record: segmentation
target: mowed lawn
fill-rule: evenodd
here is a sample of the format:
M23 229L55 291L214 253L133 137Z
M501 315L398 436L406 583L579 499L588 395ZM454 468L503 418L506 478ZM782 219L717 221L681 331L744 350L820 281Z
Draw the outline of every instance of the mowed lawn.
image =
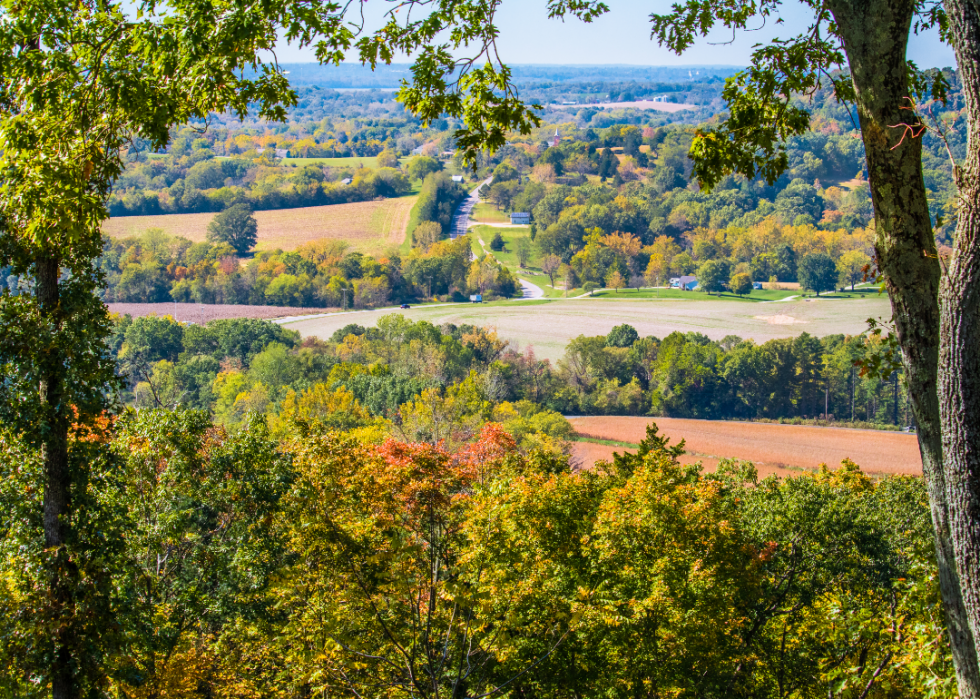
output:
M686 440L683 464L701 461L706 470L715 470L720 459L728 458L753 462L761 475L793 475L800 470L814 471L822 462L833 468L848 457L868 473L921 475L922 468L916 435L897 432L808 426L648 417L602 416L573 418L569 420L581 437L637 444L644 438L646 426L652 421L675 443ZM581 467L590 468L598 459L610 460L613 451L634 451L627 447L577 441L574 453Z
M761 342L776 338L799 336L803 331L818 337L836 333L857 334L867 330L867 318L887 316L890 310L887 298L878 296L849 299L802 299L765 303L749 303L732 299L686 300L677 298L629 300L622 293L618 299L611 295L600 298L558 299L421 307L399 312L413 320L425 320L437 325L448 323L494 326L501 337L521 348L532 346L537 356L555 361L563 356L568 341L579 335L605 335L616 325L627 323L635 327L641 336L665 337L672 332L699 332L716 341L730 334ZM292 322L286 326L306 336L329 337L336 330L351 322L372 327L381 315L394 311L371 311L336 315Z
M510 216L503 211L499 210L492 204L481 202L474 207L470 215L470 221L475 222L510 223Z
M258 229L257 250L281 249L289 251L315 240L326 239L337 239L349 242L351 249L370 254L377 254L401 245L404 240L410 213L417 197L410 196L376 201L255 212ZM112 237L126 237L139 235L149 228L159 228L171 235L181 236L196 242L205 241L207 234L207 227L215 213L203 213L110 218L103 226L103 230Z
M549 277L541 272L539 266L539 251L532 245L532 256L527 269L519 268L516 252L516 239L529 236L530 227L495 227L484 225L470 228L469 233L474 254L482 258L485 254L490 253L519 277L528 281L542 289L546 298L561 298L566 297L560 276L555 278L555 284L558 288L551 287ZM504 250L495 252L490 251L490 242L498 231L505 242ZM567 296L575 296L583 294L581 289L570 289ZM483 245L479 244L482 239Z

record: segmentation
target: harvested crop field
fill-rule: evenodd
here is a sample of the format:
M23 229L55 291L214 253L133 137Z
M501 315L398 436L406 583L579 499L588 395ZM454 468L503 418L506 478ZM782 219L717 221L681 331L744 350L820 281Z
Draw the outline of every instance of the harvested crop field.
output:
M597 462L601 460L611 462L614 452L630 452L635 451L627 447L607 445L590 442L572 442L571 462L573 467L584 468L590 468ZM781 477L787 477L801 474L801 469L767 465L755 463L760 479L774 474ZM684 464L693 464L699 461L708 473L715 470L720 459L696 455L688 453L680 456L679 461Z
M822 462L834 467L848 457L868 473L922 475L921 460L915 435L887 431L739 422L637 417L582 417L569 420L580 435L591 438L638 444L644 437L646 426L653 420L674 443L685 439L687 453L682 461L689 464L700 459L709 471L724 457L754 462L762 475L774 473L791 475L794 469L816 470ZM599 459L608 459L613 451L625 451L629 449L585 442L576 443L575 455L583 466L588 467Z
M401 245L405 238L411 208L416 200L414 196L366 202L254 212L258 227L257 250L293 250L309 242L322 239L343 240L349 243L352 249L369 254L378 253ZM208 226L215 213L112 217L103 226L104 232L113 237L127 237L139 235L149 228L159 228L171 235L186 237L196 243L206 240Z
M818 337L837 333L858 334L867 330L867 319L890 313L888 298L874 296L869 298L804 300L752 303L729 300L696 300L668 299L618 300L608 297L483 304L462 304L413 309L402 313L414 321L425 320L437 325L445 323L494 326L500 336L522 349L532 345L538 357L554 361L562 357L569 340L579 335L605 335L616 325L627 323L635 327L641 336L665 337L672 332L699 332L716 341L732 334L761 343L774 338L799 336L803 331ZM351 322L372 326L381 314L355 319L340 314L329 317L299 321L289 326L302 334L327 338L337 329ZM783 322L771 322L769 318L777 318Z
M178 303L108 303L108 308L111 313L136 317L152 315L162 316L169 315L182 322L203 323L218 319L241 318L268 319L328 312L338 310L333 308L304 308L256 305L230 305Z

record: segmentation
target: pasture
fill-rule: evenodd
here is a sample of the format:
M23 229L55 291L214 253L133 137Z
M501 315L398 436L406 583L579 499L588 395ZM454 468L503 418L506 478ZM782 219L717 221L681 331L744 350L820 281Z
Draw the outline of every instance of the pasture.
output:
M491 204L481 202L475 205L470 215L470 221L474 222L489 223L510 223L510 215L500 210Z
M891 314L887 297L844 299L796 299L782 302L752 303L714 297L709 300L674 298L630 300L625 293L616 298L611 294L603 297L500 302L488 304L459 304L416 308L398 312L415 321L424 320L437 325L446 323L494 326L500 336L521 348L532 346L539 357L556 360L562 357L569 340L579 335L605 335L616 325L627 323L635 327L642 336L664 337L673 332L699 332L716 341L730 334L761 342L776 338L797 336L803 332L818 336L838 333L859 334L867 329L866 319ZM373 327L377 318L391 310L333 315L292 322L288 326L306 336L327 338L336 330L351 322Z
M374 201L288 209L257 211L253 214L258 224L258 239L255 250L293 250L307 243L322 239L345 240L353 250L369 254L379 254L391 248L401 246L405 239L410 211L417 197L411 196ZM206 238L208 225L215 213L123 217L111 218L103 224L103 231L113 237L119 238L139 235L150 228L159 228L171 235L184 237L194 242L203 242Z
M570 422L580 436L599 440L637 444L644 438L646 426L653 420L674 445L682 439L686 440L686 454L680 459L684 464L701 461L707 470L715 470L720 459L730 458L753 462L761 475L792 475L800 470L814 471L822 462L833 468L848 457L868 473L921 475L922 469L916 435L896 432L826 427L667 418L605 416L571 418ZM590 467L599 459L609 460L613 451L631 451L624 447L591 442L576 442L574 454L582 467Z

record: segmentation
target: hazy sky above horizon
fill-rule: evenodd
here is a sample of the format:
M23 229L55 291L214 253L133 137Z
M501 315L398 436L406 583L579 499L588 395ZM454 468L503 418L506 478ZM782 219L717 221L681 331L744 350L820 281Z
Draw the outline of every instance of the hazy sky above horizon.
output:
M778 25L773 21L758 31L739 33L732 43L719 44L732 39L731 33L720 32L697 43L682 56L678 56L650 40L649 14L654 11L665 12L671 4L665 1L635 0L606 0L611 11L588 26L574 19L563 22L548 19L545 0L513 0L503 3L498 15L500 34L498 45L501 57L505 62L515 64L624 64L662 66L677 65L748 65L753 44L792 36L806 28L808 10L791 0L785 5L782 14L783 24ZM936 32L911 37L908 55L920 68L953 66L955 62L951 48L941 43ZM315 60L312 49L299 50L283 43L276 48L280 62L311 62ZM374 14L368 17L369 26L379 26L381 14L389 5L383 1L364 6ZM403 57L396 62L411 61Z

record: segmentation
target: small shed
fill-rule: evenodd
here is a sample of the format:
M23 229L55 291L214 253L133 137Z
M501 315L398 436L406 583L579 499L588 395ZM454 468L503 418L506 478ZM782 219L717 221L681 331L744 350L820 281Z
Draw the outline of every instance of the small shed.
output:
M512 212L510 215L510 221L512 225L530 225L530 212Z
M758 281L754 282L753 283L753 289L755 290L759 290L763 289L763 283Z
M451 181L458 183L462 183L463 181L463 176L461 175L453 175L451 179L453 180Z
M352 182L352 178L345 178L341 180L341 184L346 185L350 185Z

